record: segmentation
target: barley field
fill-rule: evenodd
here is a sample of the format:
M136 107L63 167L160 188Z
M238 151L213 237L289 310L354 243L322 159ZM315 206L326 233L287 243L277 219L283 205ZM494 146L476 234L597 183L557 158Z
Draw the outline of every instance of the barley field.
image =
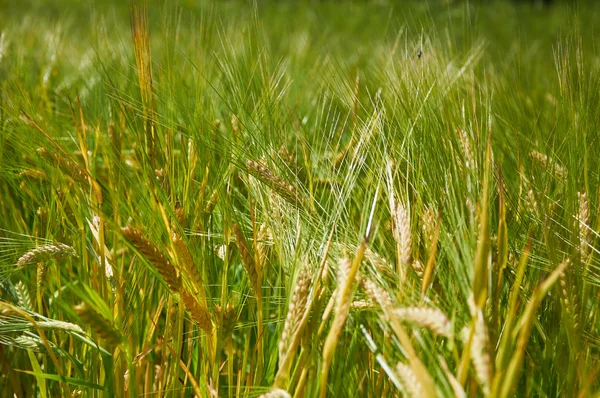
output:
M0 5L0 397L38 397L600 397L600 238L600 54L598 50L600 7L592 2L442 1L159 1L103 2L1 0Z

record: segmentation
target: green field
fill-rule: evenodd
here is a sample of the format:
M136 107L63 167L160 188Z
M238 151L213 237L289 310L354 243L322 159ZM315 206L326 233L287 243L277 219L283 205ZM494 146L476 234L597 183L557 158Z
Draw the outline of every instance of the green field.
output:
M600 238L600 53L598 48L600 4L556 1L546 6L516 2L270 1L30 2L0 1L0 397L418 397L600 397Z

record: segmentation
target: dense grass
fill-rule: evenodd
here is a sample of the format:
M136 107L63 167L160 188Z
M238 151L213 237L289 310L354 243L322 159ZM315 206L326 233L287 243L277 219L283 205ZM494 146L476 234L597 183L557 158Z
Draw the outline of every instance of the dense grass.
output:
M123 5L38 2L32 6L10 0L0 5L0 396L261 396L417 396L598 396L600 264L598 253L600 66L595 31L600 9L592 4L556 5L546 8L500 2L481 4L435 2L394 5L385 2L173 3Z

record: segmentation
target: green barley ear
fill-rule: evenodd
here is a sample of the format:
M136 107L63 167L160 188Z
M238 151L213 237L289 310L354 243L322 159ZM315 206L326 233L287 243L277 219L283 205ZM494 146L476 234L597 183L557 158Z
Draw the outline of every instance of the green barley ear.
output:
M30 296L29 291L23 282L19 281L15 286L15 292L18 298L18 305L22 308L29 311L33 311L32 301Z

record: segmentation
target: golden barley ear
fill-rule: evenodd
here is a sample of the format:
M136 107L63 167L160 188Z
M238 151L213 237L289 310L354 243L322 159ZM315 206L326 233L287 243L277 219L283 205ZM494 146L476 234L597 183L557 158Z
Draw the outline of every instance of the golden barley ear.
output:
M590 213L588 197L586 192L580 193L578 191L578 199L579 203L577 216L579 236L579 250L582 263L586 265L589 261L592 253L593 241L593 233L590 227Z
M279 362L281 367L281 365L287 356L290 345L290 341L294 333L295 328L305 312L311 280L308 270L305 267L300 273L297 280L295 288L288 307L288 311L284 325L284 327L279 345Z
M546 155L534 150L530 152L529 157L537 163L544 169L552 173L557 179L561 180L565 180L568 174L567 170L562 166L558 164L555 160L551 158Z
M280 196L291 204L297 207L302 207L304 204L304 199L297 191L294 185L275 175L271 169L267 165L264 161L257 162L249 159L246 163L246 168L249 173L275 191Z
M58 153L54 153L49 152L46 148L42 147L37 149L38 154L43 158L53 163L64 175L69 177L78 183L84 185L89 183L90 179L88 174L83 167L76 163L70 160L65 158Z
M18 269L32 263L44 262L53 259L59 259L69 257L77 257L76 250L72 247L61 243L52 244L38 247L26 253L18 259L17 263Z
M401 381L407 397L414 398L419 398L425 396L422 386L411 367L409 365L399 362L396 366L396 371Z
M449 338L453 338L452 329L452 324L443 312L438 309L421 307L408 307L404 308L399 308L394 310L393 313L397 318L403 321L411 323L416 326L426 328L436 335L444 336Z
M120 229L126 239L153 265L165 281L170 289L174 292L180 292L182 285L181 278L172 264L163 253L160 252L156 246L143 236L140 232L129 225Z
M291 395L285 390L278 388L274 388L268 392L261 395L257 398L291 398Z
M489 352L489 341L483 311L475 306L474 300L471 298L470 305L475 324L472 338L470 346L470 353L471 359L477 380L482 388L485 396L489 396L490 392L492 364ZM469 328L466 327L461 330L461 338L466 344L469 339Z
M83 302L76 306L75 310L81 319L92 328L96 334L108 343L112 347L118 346L124 338L111 322L103 317L95 311L86 303Z
M385 314L387 314L387 312L392 306L392 299L388 292L376 283L370 279L364 278L361 281L361 285L367 294L371 299L373 301L379 305Z
M181 294L182 300L185 306L190 313L193 319L201 329L202 329L208 334L212 334L213 328L213 323L207 308L199 303L188 291L184 289Z

